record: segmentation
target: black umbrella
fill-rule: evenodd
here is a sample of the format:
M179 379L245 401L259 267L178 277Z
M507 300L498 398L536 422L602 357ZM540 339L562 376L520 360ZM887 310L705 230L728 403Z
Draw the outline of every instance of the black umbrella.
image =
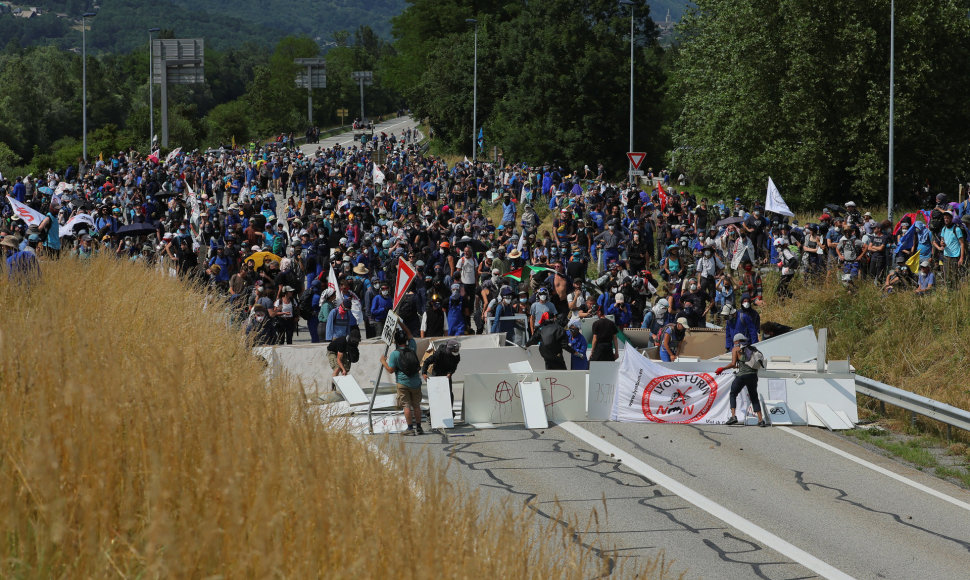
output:
M744 218L737 216L726 218L721 220L716 223L716 227L725 227L731 225L742 223L744 220Z
M156 229L155 225L149 222L136 222L122 227L117 231L117 235L124 237L150 235L155 233Z
M465 246L470 245L473 252L478 253L485 252L488 250L488 246L483 242L477 239L473 239L466 236L456 243L455 247L463 250Z

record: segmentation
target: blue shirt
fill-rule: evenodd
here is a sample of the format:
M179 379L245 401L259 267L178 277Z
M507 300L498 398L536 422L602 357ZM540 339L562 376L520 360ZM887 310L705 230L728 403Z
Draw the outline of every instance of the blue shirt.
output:
M955 224L949 227L944 226L941 232L942 239L945 245L944 250L944 257L959 258L961 254L961 241L964 236L963 230Z
M325 340L330 341L348 334L350 327L358 325L358 322L350 310L346 310L342 315L339 308L334 308L329 314L327 319Z

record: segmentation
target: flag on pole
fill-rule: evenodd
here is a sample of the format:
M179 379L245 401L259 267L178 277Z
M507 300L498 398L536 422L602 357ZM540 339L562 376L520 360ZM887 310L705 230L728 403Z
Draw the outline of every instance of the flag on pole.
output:
M44 219L45 216L27 205L20 202L8 195L7 196L7 200L11 205L15 215L20 217L28 226L39 226Z
M383 184L386 178L385 174L381 171L376 163L375 163L373 167L373 180L375 184Z
M91 229L96 229L96 225L92 217L87 214L77 214L72 218L63 226L60 227L59 232L59 237L65 237L63 236L73 235L74 228L79 224L87 224Z
M477 140L479 149L482 149L484 144L483 128L481 127L480 126Z
M232 137L231 144L232 149L235 150L236 148L236 142L234 134Z
M791 211L772 180L769 176L768 182L765 206L766 212L771 212L790 217L795 217Z
M522 282L522 277L523 269L524 268L520 267L514 270L513 270L502 276L504 278L509 278L518 282Z
M557 273L554 269L540 266L528 265L529 270L536 273L543 272Z
M658 183L658 191L661 207L661 211L665 211L666 206L668 202L668 196L662 185Z
M342 301L343 299L341 291L338 282L335 269L331 267L329 272L328 279L328 288L333 289L337 298L338 303Z
M906 261L906 264L914 274L918 273L920 261L921 256L918 250Z
M526 237L526 233L523 229L522 235L521 233L518 244L516 249L521 253L523 250L525 245Z

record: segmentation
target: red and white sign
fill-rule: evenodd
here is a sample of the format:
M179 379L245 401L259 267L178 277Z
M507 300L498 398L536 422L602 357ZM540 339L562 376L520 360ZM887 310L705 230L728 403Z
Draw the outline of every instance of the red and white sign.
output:
M633 166L634 170L639 170L640 166L645 158L646 154L645 152L628 152L627 154L628 158Z
M403 258L399 258L393 304L393 309L397 308L403 296L414 279L416 275L416 271L414 267L407 262Z
M735 377L733 373L726 372L716 376L709 373L678 372L646 358L628 344L617 375L617 383L611 419L620 421L677 424L724 424L730 416L729 394ZM738 399L738 419L743 422L748 406L746 394L743 390Z
M14 214L24 221L29 226L39 226L46 216L11 197L8 194L7 199L13 208Z

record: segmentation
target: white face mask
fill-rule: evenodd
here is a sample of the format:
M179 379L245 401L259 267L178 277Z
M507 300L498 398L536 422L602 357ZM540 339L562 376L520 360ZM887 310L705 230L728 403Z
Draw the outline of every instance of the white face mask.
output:
M545 302L548 300L547 296L543 295L539 297L540 302Z
M502 301L503 304L508 305L511 303L511 299L509 298L503 298Z
M387 297L391 294L390 293L389 290L382 290L381 293L382 296Z
M742 305L742 307L746 309L750 307L750 302L743 302Z
M262 315L258 315L254 317L254 318L256 322L261 322L266 318Z

